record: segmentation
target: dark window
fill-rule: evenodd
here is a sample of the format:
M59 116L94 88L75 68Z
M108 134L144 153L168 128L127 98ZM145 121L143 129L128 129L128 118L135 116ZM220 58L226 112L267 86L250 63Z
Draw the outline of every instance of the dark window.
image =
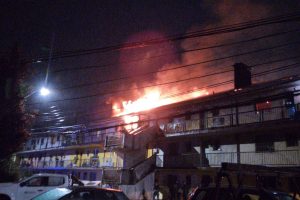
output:
M60 135L57 135L57 141L60 141Z
M274 142L258 142L256 143L255 144L256 152L274 152Z
M41 138L41 145L45 144L44 143L44 138Z
M211 111L212 113L213 118L214 117L219 116L219 110L215 109L217 110L213 110Z
M169 155L178 155L178 144L174 143L170 143L172 144L169 144Z
M291 147L298 146L298 140L293 139L290 139L286 140L286 145L287 147Z
M185 143L186 151L187 152L192 152L192 143L191 142L187 142Z
M256 137L256 139L255 148L256 152L274 152L274 142L272 141L270 141L270 137L266 136L259 136L261 137Z
M173 187L174 185L177 181L177 176L173 175L168 175L167 178L167 182L168 186Z
M290 135L289 135L287 136L286 137L286 145L287 147L291 147L298 146L298 138L294 136Z
M212 145L213 151L217 151L222 150L219 148L221 148L219 144L217 143L216 143Z
M190 113L186 113L185 116L185 120L191 120L191 114Z
M189 185L187 186L191 185L191 177L192 176L188 175L186 177L186 185Z

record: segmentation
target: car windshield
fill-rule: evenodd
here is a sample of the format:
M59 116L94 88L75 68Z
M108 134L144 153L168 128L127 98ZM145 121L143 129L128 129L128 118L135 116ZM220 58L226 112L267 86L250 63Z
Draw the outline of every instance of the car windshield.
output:
M46 192L38 196L37 196L31 200L57 200L62 197L72 192L72 190L65 188L55 188L57 189L53 189Z

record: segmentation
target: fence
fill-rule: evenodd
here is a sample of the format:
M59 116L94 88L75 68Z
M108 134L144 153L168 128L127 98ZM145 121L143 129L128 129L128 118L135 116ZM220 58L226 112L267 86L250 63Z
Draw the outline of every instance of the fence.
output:
M281 151L267 152L240 152L240 163L243 164L266 165L269 166L300 166L300 150L279 150ZM173 156L164 156L164 167L202 167L201 160L201 155L197 153L191 153L193 154L188 154ZM219 152L215 153L206 153L206 157L208 161L209 166L214 167L220 167L222 162L235 163L239 162L237 158L238 154L237 152Z

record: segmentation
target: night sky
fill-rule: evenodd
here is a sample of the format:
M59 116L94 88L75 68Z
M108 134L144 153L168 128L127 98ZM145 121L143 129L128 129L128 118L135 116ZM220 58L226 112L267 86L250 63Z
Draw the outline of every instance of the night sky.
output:
M52 43L53 54L50 64L48 86L54 91L47 99L43 99L37 95L32 95L26 102L31 110L38 110L37 126L58 126L84 123L88 125L97 124L97 120L111 117L111 103L116 101L133 99L143 94L145 89L132 91L132 88L158 84L199 76L227 69L236 62L243 62L251 66L257 65L252 72L256 73L299 62L299 36L300 22L296 21L259 27L231 33L164 42L149 46L137 45L126 48L126 44L131 44L148 40L173 36L184 36L193 31L197 31L291 13L300 12L300 1L296 0L266 0L248 1L244 0L212 1L206 0L190 1L186 0L178 1L127 1L123 0L95 1L83 0L79 1L71 0L25 0L21 1L9 0L0 0L0 30L1 34L0 47L0 55L5 56L16 43L20 48L23 58L28 62L34 73L28 80L34 91L43 84L48 63L48 58ZM204 79L198 79L174 85L163 86L163 92L167 91L171 94L188 90L195 87L200 88L215 83L232 79L232 74L228 73ZM215 59L244 52L253 51L278 45L292 43L285 46L242 56L210 62L180 69L176 71L172 70L162 73L149 73L164 69ZM252 79L254 83L281 78L286 76L300 74L300 69L296 67ZM250 39L254 41L201 51L181 52L189 50ZM258 40L253 39L275 33L281 33L276 36ZM232 84L223 88L216 88L212 91L217 92L232 88ZM282 58L282 62L271 62ZM269 61L269 65L258 65ZM86 55L77 55L84 51ZM67 58L62 55L73 55ZM120 94L114 91L125 91ZM140 76L148 72L147 76ZM122 48L111 48L118 46Z

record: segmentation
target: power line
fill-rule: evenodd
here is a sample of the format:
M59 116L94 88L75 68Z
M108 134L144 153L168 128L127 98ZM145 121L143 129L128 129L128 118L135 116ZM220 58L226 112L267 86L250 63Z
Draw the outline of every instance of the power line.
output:
M189 94L193 92L200 91L204 89L213 88L233 83L233 80L229 80L222 82L213 84L199 88L196 90L190 90L179 93L170 94L160 97L163 99L173 98L183 96L181 95ZM283 66L269 70L266 70L252 75L252 77L255 77L270 74L272 73L281 71L286 70L293 67L300 67L296 65L299 65L300 63L294 63L292 64ZM107 109L101 112L97 112L98 115L105 112L109 112L114 111L111 109ZM92 114L88 114L86 115L79 115L82 116L89 116ZM257 64L256 66L258 66ZM231 71L233 71L232 69ZM76 117L78 117L77 115Z
M269 64L270 64L278 62L288 61L292 59L295 59L300 58L300 56L291 56L293 57L289 57L277 59L269 61L259 63L255 64L254 64L250 67L253 68L264 65ZM225 67L224 68L224 69L230 67L232 66L227 66ZM104 112L107 111L106 109ZM98 114L100 113L98 112L97 112ZM103 105L102 103L101 105ZM101 111L100 112L101 114Z
M300 43L300 40L296 40L298 41L295 41L271 47L258 49L257 50L249 51L237 54L226 56L220 58L216 58L199 62L183 65L182 65L175 67L161 70L149 72L135 75L136 76L131 76L123 77L115 79L111 79L102 81L99 81L91 83L80 84L62 88L55 88L59 90L64 90L77 88L90 86L98 84L103 84L111 82L135 78L143 76L146 76L151 74L155 74L168 71L172 71L178 69L190 67L193 67L197 65L209 63L236 57L260 52L274 49L281 48L286 46L295 45Z
M132 43L128 43L111 46L92 49L85 50L73 51L73 54L68 54L54 55L52 59L66 58L93 54L119 50L123 49L138 48L168 42L186 39L191 38L200 37L218 34L227 33L238 31L246 29L253 28L266 25L281 23L285 22L298 21L300 18L300 13L292 13L290 14L284 15L266 18L257 20L253 20L246 22L228 25L223 26L210 29L207 29L199 31L188 33L183 36L181 35L170 36L165 39L159 38ZM41 61L47 61L46 57L38 59ZM30 63L33 61L28 61L25 63Z
M295 32L299 32L300 30L300 29L296 29L294 30L284 31L271 34L264 35L249 39L245 40L238 41L229 43L226 43L199 48L193 49L184 50L175 52L174 54L181 54L190 52L206 50L210 49L223 47L235 45L249 42L278 36ZM120 63L112 63L114 64L99 65L85 66L82 67L68 68L56 70L51 73L55 73L68 71L79 70L84 70L98 68L105 68L110 66L114 66ZM149 57L141 59L137 59L124 62L121 63L122 64L126 64L131 63L144 61L151 60L155 58L157 58L165 56L170 55L170 53L164 53L166 54L162 54Z
M110 126L106 126L99 128L88 128L89 132L99 131L100 130L104 130L112 128L122 127L132 124L147 122L151 122L151 121L167 119L172 118L179 116L182 116L182 114L173 114L168 116L162 117L158 117L146 120L141 120L137 122L128 123L124 123ZM274 85L269 86L268 84L267 86L250 91L243 93L243 95L247 95L254 92L261 91L268 89L268 88L273 86ZM103 119L98 119L94 120L90 120L90 122L94 122L102 120ZM111 121L111 123L116 122L114 123L120 122L119 119L114 120L116 121ZM232 83L233 81L234 80L230 80L228 81L222 83L224 83L228 82ZM170 108L168 108L166 107L161 110L166 110ZM210 100L205 100L201 103L206 102ZM289 76L282 79L282 80L286 78L287 78L291 77ZM297 77L299 77L299 74L296 74ZM196 111L195 113L196 113L200 111ZM239 102L242 103L246 103L244 102ZM195 114L194 113L190 113L193 114ZM227 92L229 91L224 91ZM295 81L294 79L293 81ZM299 78L298 79L299 81Z
M262 51L270 50L271 49L283 47L300 43L299 39L298 41L295 41L271 47L246 52L242 53L214 59L200 62L186 65L184 65L170 69L162 70L158 72L160 72L168 70L168 71L185 67L193 66L210 62L217 61L230 58L248 54L252 53L256 53ZM90 98L104 95L120 93L142 89L146 88L153 87L157 86L158 84L153 84L155 85L150 85L142 87L137 87L133 89L119 90L114 91L112 92L108 92L98 93L90 95L68 98L57 100L47 101L50 102L57 102L74 100ZM30 105L37 104L41 104L37 102L36 103L28 104ZM75 86L71 88L77 88L80 86ZM164 84L160 84L161 85L165 85L169 83L162 83ZM62 88L65 89L67 88Z

